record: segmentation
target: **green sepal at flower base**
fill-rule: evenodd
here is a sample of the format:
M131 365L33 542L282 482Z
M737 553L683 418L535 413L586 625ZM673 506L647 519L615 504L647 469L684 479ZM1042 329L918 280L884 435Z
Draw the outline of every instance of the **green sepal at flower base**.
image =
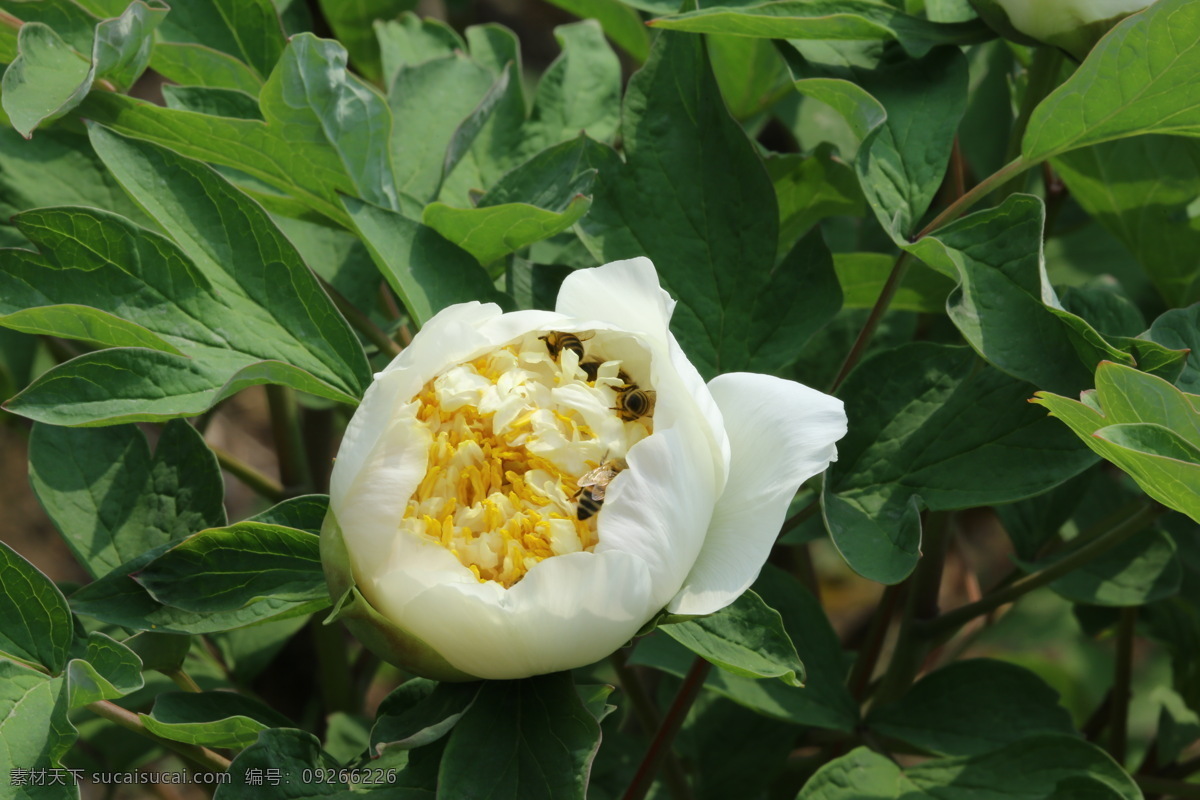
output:
M435 680L455 682L471 681L477 679L453 667L435 650L422 640L392 623L374 609L357 588L350 565L340 525L333 513L329 512L322 527L320 539L321 557L334 606L324 624L340 621L370 650L390 663L401 665L418 674Z
M1112 362L1102 362L1095 373L1096 389L1084 392L1079 402L1047 392L1038 392L1032 401L1046 407L1052 415L1062 420L1094 451L1126 472L1155 500L1200 522L1200 396L1185 393L1161 379Z
M1046 44L1060 48L1081 62L1102 36L1123 19L1151 5L1154 0L969 0L978 13L991 28L1006 39L1027 45Z

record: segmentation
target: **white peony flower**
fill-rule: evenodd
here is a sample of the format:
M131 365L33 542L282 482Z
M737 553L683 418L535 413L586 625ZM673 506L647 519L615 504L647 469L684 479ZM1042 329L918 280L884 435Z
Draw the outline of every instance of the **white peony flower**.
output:
M442 680L512 679L569 669L597 661L624 645L657 614L706 615L727 606L755 581L797 488L836 458L835 442L847 432L842 401L790 381L746 372L722 375L705 384L668 329L674 303L660 287L652 263L640 258L573 273L562 284L556 311L503 312L493 304L468 303L448 307L429 321L402 354L376 377L348 427L331 476L330 509L322 535L322 556L338 616L377 654L418 674Z
M1040 42L1060 47L1081 61L1105 33L1124 18L1151 5L1154 0L971 0L979 13L990 26L1003 36L1027 43Z

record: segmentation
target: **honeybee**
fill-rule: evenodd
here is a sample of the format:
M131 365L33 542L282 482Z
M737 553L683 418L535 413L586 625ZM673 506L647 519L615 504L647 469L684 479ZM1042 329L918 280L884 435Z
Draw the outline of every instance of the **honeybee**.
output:
M598 467L588 472L577 481L579 489L574 496L578 499L577 518L583 521L598 513L603 503L607 487L620 471L626 468L626 464L623 459L606 460Z
M613 410L617 412L618 417L624 421L633 421L645 416L653 414L656 398L656 392L649 390L644 390L635 384L627 383L623 386L614 388L616 392L616 405Z
M557 362L561 351L565 349L574 352L581 363L585 352L582 342L594 337L594 333L583 334L583 335L565 332L551 331L546 335L537 338L545 342L549 353L552 359Z
M599 359L592 359L579 364L580 368L584 371L587 381L594 384L597 379L599 369L604 362ZM630 384L629 376L622 370L618 370L618 379L624 384Z

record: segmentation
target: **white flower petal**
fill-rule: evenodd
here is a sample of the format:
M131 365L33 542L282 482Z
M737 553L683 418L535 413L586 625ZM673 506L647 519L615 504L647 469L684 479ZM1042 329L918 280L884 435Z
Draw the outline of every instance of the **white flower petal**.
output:
M599 521L597 553L620 551L634 555L647 565L653 586L655 610L662 607L679 589L704 543L704 535L713 511L713 486L712 461L693 432L672 428L643 440L630 449L627 459L629 468L616 477L609 486Z
M602 659L624 645L657 609L650 597L652 582L644 563L630 554L615 551L604 554L578 553L548 559L529 572L522 581L507 591L493 583L434 585L398 609L387 594L372 600L378 610L428 643L456 668L485 679L515 679L573 668Z
M670 319L675 303L661 287L652 263L648 258L640 257L611 263L600 267L572 272L561 284L555 311L564 315L586 320L600 320L611 324L614 328L643 333L665 343Z
M800 484L824 470L836 457L835 443L846 434L847 422L841 400L793 382L759 374L733 373L716 377L708 386L724 417L732 452L729 481L717 503L703 548L683 588L667 607L673 614L709 614L729 604L754 582L778 533L790 501Z

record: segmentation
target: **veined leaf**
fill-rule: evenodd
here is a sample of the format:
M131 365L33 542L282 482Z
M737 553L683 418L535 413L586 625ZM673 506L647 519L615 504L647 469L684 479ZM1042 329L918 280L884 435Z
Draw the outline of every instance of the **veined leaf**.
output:
M70 707L77 708L93 702L118 698L137 690L144 685L141 659L129 648L101 632L93 632L88 635L82 654L68 662L65 673Z
M63 670L74 635L70 609L63 595L50 579L7 545L0 541L0 652L43 667L55 676ZM0 664L9 663L0 657Z

